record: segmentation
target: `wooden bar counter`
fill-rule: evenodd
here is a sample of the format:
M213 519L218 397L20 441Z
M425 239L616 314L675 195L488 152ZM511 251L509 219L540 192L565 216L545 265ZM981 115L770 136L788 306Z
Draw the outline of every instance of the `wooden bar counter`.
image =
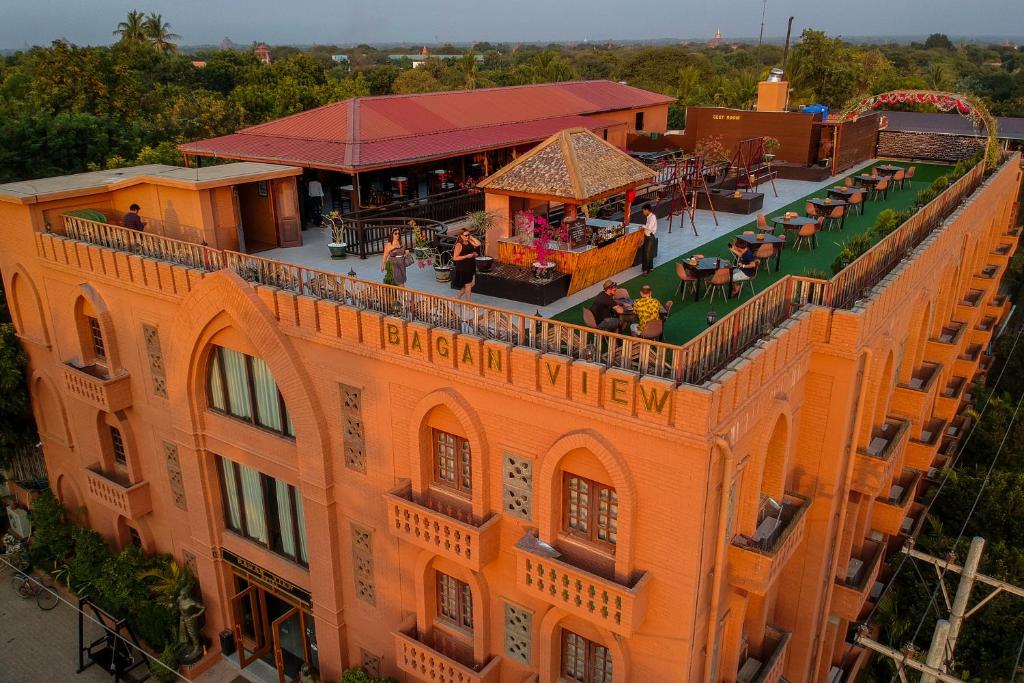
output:
M592 285L603 281L632 266L643 240L642 225L632 224L626 227L626 234L600 246L584 245L576 248L552 246L549 251L549 260L555 263L558 271L572 275L567 294L571 295ZM528 267L537 259L535 247L512 240L500 240L498 244L498 261ZM597 222L591 219L590 224Z

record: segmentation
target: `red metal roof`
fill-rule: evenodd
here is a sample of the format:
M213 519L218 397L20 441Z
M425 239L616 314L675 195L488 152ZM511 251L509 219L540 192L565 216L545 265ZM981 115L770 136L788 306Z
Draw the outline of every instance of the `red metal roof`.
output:
M234 134L181 145L179 149L190 154L252 160L267 160L349 170L379 168L538 141L568 127L582 126L592 129L622 125L611 121L598 121L585 115L670 103L675 99L611 81L585 81L410 95L354 98L241 130Z

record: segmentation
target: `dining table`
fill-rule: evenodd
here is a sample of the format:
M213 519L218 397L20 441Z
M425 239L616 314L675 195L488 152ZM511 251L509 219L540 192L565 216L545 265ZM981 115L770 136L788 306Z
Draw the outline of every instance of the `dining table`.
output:
M883 164L875 167L878 173L888 175L893 175L900 171L906 170L903 166L887 164Z
M803 227L810 224L818 224L817 219L797 215L787 218L784 216L777 216L771 219L772 222L780 226L785 230L799 231ZM813 248L817 248L817 236L816 233L812 239Z
M694 302L699 300L700 285L703 281L712 278L715 272L720 268L732 268L732 263L729 259L725 259L718 257L701 255L700 259L695 256L681 260L684 268L696 276L697 282L694 288Z
M736 241L741 243L750 245L755 251L760 245L767 244L771 244L774 250L775 266L776 271L779 271L781 264L781 254L786 244L786 240L780 235L776 235L769 233L758 233L754 235L740 235L736 236Z
M854 180L866 187L873 187L888 177L884 175L879 175L859 174L854 176Z
M847 207L849 203L842 199L824 198L816 198L808 199L807 203L815 206L819 208L827 218L827 214L831 212L831 210L837 206ZM845 228L845 222L847 214L845 209L839 226L841 230Z

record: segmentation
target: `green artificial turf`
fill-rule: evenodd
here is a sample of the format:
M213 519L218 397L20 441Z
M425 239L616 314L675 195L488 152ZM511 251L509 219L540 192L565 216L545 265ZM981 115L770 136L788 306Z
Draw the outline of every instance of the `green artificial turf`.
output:
M782 253L781 272L768 272L761 267L754 283L755 290L759 292L786 275L831 274L831 266L846 239L871 228L882 209L904 210L911 205L916 194L930 185L933 180L950 170L950 166L916 163L915 178L902 190L890 189L887 200L866 201L864 215L848 215L842 231L836 229L819 233L817 249L795 251L790 243ZM756 229L756 219L698 247L695 251L677 255L672 260L657 267L647 276L639 276L619 284L636 297L642 284L651 284L655 297L664 302L675 299L674 307L665 327L665 342L682 344L707 328L706 317L710 309L720 318L752 297L747 287L738 298L724 301L717 294L712 305L705 299L695 302L690 291L683 301L676 292L679 284L675 269L675 262L694 253L733 259L728 247L733 238L744 231ZM787 211L796 211L802 216L807 199L826 196L826 188L765 214L768 220ZM553 319L583 325L582 310L591 305L591 299L555 315ZM842 184L844 178L837 178L829 187ZM771 193L771 186L762 186L762 190ZM795 239L791 232L787 239ZM857 173L870 172L869 168Z

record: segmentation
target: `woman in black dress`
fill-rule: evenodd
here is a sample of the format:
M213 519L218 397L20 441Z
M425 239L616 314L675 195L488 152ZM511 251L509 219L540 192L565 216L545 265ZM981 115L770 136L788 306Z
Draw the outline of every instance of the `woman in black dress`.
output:
M454 271L453 276L453 286L459 290L458 298L462 298L468 301L471 297L471 291L475 281L475 259L479 252L481 242L477 239L467 230L463 230L453 250Z

